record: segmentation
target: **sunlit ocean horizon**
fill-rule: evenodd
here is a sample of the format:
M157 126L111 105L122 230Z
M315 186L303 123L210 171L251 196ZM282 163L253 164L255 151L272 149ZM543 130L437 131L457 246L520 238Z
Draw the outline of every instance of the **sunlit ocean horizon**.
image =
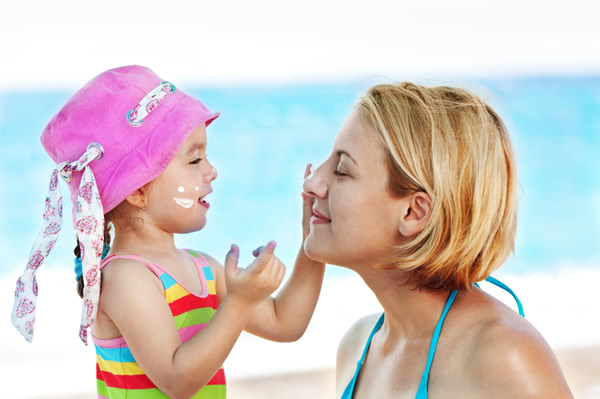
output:
M208 155L219 171L219 178L215 180L207 226L202 231L178 237L178 244L204 251L219 259L223 258L231 243L237 243L242 251L242 262L251 260L250 251L271 239L278 240L279 256L291 267L300 241L300 196L303 170L307 163L319 164L328 154L335 136L356 101L372 82L350 82L345 84L328 84L227 88L181 88L201 99L210 109L222 111L222 116L208 128ZM502 116L509 127L516 151L521 188L519 220L515 254L503 268L510 273L551 272L563 267L600 267L600 77L562 77L443 82L433 84L454 84L474 90L490 102ZM0 247L4 260L0 277L22 268L38 229L52 163L40 144L39 136L46 123L70 96L72 91L27 91L0 92L0 169L3 194L0 198ZM48 268L70 268L75 235L67 222L57 247L50 257ZM334 276L344 272L330 271Z

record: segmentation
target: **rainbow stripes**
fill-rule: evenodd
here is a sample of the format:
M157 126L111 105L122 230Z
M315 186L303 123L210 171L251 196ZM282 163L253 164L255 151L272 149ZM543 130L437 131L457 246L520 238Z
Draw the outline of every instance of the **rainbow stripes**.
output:
M97 362L96 370L98 399L164 399L168 397L157 388L137 364L124 339L120 337L112 340L101 340L94 338ZM188 291L159 266L137 257L140 262L148 266L161 280L165 291L165 298L172 312L181 339L184 343L203 328L213 316L218 306L215 283L213 274L205 259L198 252L186 251L192 256L197 267L202 285L202 296L196 296ZM194 399L226 398L226 382L223 368L221 368L205 386L192 398ZM114 255L105 260L105 264L121 255ZM121 256L131 259L132 255Z

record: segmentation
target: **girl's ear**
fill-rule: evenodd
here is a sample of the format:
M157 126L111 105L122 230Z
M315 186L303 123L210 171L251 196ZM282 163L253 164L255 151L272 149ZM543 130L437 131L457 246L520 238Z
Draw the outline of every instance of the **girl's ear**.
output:
M140 188L135 191L126 197L126 201L131 205L144 211L146 210L147 203L146 194L143 188Z
M405 237L410 237L415 235L422 231L429 219L432 207L432 202L430 196L424 192L416 192L406 197L402 211L402 214L398 228L401 235Z

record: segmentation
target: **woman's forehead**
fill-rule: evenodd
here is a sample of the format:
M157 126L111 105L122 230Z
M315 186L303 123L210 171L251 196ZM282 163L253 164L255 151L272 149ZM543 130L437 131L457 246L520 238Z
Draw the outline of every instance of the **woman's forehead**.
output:
M368 120L357 111L353 111L346 120L335 139L334 144L333 152L339 155L344 153L359 163L361 159L369 159L380 158L383 153L383 147L378 138L375 130Z

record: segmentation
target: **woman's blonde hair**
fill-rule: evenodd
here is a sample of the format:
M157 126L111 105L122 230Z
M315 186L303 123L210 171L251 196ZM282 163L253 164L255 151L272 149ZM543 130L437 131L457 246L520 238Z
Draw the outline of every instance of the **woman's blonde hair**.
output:
M412 239L398 247L398 254L393 264L397 268L412 271L411 280L416 286L437 289L467 289L474 283L484 279L502 264L514 249L517 215L517 179L513 150L506 127L494 110L474 94L462 89L450 87L425 87L406 82L392 85L386 84L373 86L358 103L358 108L374 125L386 149L389 189L394 195L403 196L416 191L426 192L432 199L431 213L426 227Z

